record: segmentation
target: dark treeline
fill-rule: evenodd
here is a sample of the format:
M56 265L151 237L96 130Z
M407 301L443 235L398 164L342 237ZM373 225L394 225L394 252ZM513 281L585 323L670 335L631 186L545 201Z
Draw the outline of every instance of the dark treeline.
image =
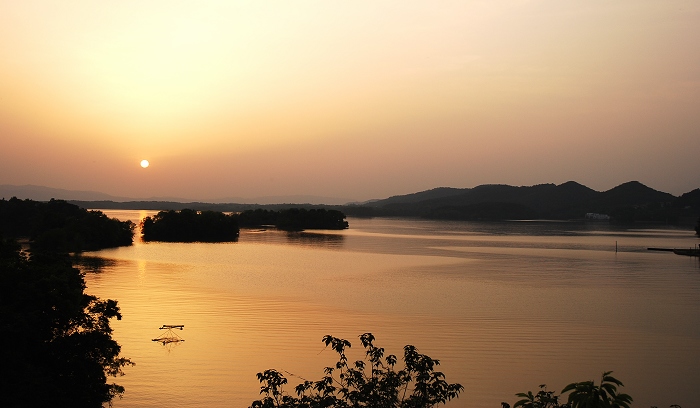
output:
M198 211L191 209L161 211L153 217L145 217L141 224L143 239L147 241L192 242L221 242L237 240L241 227L246 228L274 227L280 229L290 231L299 231L307 229L343 229L348 228L348 224L343 213L336 210L292 208L276 211L262 209L250 210L237 214L228 214L212 211Z
M227 215L220 212L208 211L197 211L189 209L184 209L180 211L161 211L153 217L147 217L143 219L141 224L143 239L147 241L190 242L213 242L236 241L239 235L237 215Z
M259 205L253 204L219 203L191 202L186 203L169 201L132 201L120 202L105 200L94 201L76 200L69 200L69 202L84 208L112 209L129 210L156 210L161 211L191 209L200 211L237 212L264 207L272 209L279 209L279 205ZM288 208L289 204L283 207Z
M234 212L238 213L249 210L262 209L277 211L291 208L320 209L337 209L341 207L336 205L309 204L301 203L263 204L218 203L194 202L154 201L132 201L120 202L104 200L96 201L72 200L67 201L83 208L134 210L172 210L179 211L185 209L191 209L200 211Z
M338 230L348 228L348 222L345 220L346 216L340 211L336 210L320 209L290 208L276 211L262 209L250 210L240 213L238 217L240 226L251 228L255 227L274 226L279 229L294 231L309 229L327 229Z
M103 248L132 245L135 225L129 221L120 221L108 217L100 211L89 211L62 200L51 200L47 202L42 202L30 200L21 200L13 197L9 200L0 199L0 236L29 239L34 250L46 250L72 252L95 250Z
M99 299L84 292L85 284L82 274L73 267L68 254L54 251L47 252L33 249L30 255L22 251L17 241L0 239L0 360L4 369L0 386L0 407L100 407L125 391L121 386L107 383L107 377L120 375L124 366L132 364L130 360L120 357L120 346L112 337L110 318L121 318L116 301Z

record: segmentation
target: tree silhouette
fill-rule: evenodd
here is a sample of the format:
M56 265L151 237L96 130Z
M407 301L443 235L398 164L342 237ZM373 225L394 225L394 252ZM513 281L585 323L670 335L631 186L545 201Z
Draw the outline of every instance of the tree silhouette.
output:
M595 385L594 381L587 381L571 383L562 389L562 394L569 392L567 403L561 404L558 402L562 395L557 396L553 391L547 391L546 385L542 384L538 393L534 395L531 391L515 394L521 399L514 404L513 408L630 408L630 404L633 400L631 396L618 392L617 387L624 384L611 375L612 371L602 373L600 385ZM503 402L501 407L506 408L511 406L507 403Z
M15 241L0 240L0 358L3 368L3 379L0 383L0 406L9 407L44 406L69 407L99 407L124 393L124 388L116 384L107 384L107 377L120 375L124 366L134 363L119 356L120 346L111 336L110 318L121 318L116 301L99 299L84 293L85 283L80 272L73 268L67 254L52 252L33 252L30 256L23 252Z
M288 394L282 389L288 380L280 373L272 368L256 375L262 385L260 392L265 398L253 402L250 408L290 408L353 407L404 408L433 407L458 397L463 388L460 384L450 384L445 381L444 374L434 370L439 361L419 353L414 346L408 345L404 347L404 368L396 370L397 357L393 355L384 356L384 349L377 347L373 344L375 338L370 332L359 336L365 350L366 360L359 360L349 365L345 351L352 346L349 341L328 335L323 338L324 345L331 347L339 356L339 360L334 367L326 367L324 377L317 381L305 381L295 387L296 397Z
M520 407L525 408L569 408L568 404L559 405L559 400L560 396L555 395L554 391L547 391L546 384L540 384L540 390L537 394L533 394L530 390L526 393L519 393L515 395L523 399L516 402L513 407L516 408ZM509 408L509 404L505 403L501 403L504 408Z
M595 385L594 381L587 381L569 384L562 390L562 393L571 392L568 397L568 401L572 408L629 408L632 401L632 397L626 394L617 393L617 386L623 386L623 383L610 375L612 371L602 373L600 385Z

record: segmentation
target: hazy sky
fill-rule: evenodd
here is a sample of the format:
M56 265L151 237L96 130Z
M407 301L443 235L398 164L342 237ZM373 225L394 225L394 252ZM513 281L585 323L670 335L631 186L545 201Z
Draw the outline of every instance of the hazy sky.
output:
M601 192L631 179L676 195L700 187L700 4L697 0L395 1L68 1L0 0L0 184L33 184L135 197L172 196L202 199L300 194L339 197L360 200L414 192L439 186L466 187L492 183L524 185L575 180ZM147 158L152 165L144 170L138 163Z

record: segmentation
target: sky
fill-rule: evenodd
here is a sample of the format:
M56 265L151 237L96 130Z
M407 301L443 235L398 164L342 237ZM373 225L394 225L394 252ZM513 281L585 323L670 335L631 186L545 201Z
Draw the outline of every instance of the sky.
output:
M676 196L700 186L700 1L642 0L336 1L159 1L70 1L0 0L0 184L31 184L71 190L93 190L127 198L182 197L202 200L232 197L311 195L362 201L445 186L463 188L486 184L530 185L574 180L601 192L633 179ZM149 168L139 166L142 159L150 160Z

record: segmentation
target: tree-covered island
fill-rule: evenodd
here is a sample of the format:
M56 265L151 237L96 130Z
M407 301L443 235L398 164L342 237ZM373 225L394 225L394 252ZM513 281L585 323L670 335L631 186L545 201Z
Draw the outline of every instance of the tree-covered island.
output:
M291 208L277 211L260 209L244 211L240 213L229 214L213 211L197 211L190 209L161 211L154 216L144 218L140 224L144 241L188 242L218 242L237 241L241 228L261 228L272 227L287 231L299 231L309 229L331 229L336 230L349 228L344 213L336 210Z
M220 212L210 211L197 211L189 209L184 209L180 211L161 211L152 217L145 217L141 222L141 229L144 241L189 242L217 242L236 241L239 235L239 229L237 217L234 213L229 215Z
M0 199L0 236L7 238L27 239L30 243L33 250L71 252L91 251L106 248L132 245L135 225L129 221L121 221L108 217L100 211L88 210L62 200L53 199L47 202L42 202L31 200L21 200L14 197L8 200Z

